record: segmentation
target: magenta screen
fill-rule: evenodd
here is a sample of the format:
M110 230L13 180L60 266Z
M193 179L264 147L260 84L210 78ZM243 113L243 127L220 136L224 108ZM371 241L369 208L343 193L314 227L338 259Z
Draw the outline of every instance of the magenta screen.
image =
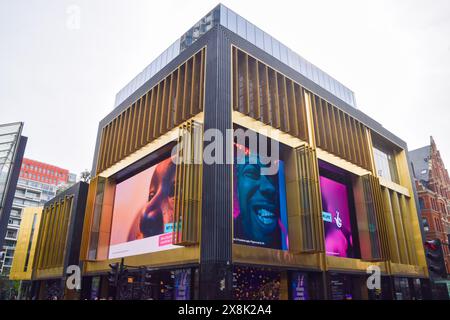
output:
M347 185L343 184L322 176L320 176L320 184L322 199L322 206L323 210L322 215L324 225L326 254L332 256L345 257L350 258L354 256L353 251L353 246L352 227L351 225Z

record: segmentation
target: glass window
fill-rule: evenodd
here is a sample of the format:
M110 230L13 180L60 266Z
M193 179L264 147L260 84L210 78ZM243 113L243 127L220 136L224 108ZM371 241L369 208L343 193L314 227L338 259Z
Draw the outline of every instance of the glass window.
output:
M390 152L381 149L376 147L373 147L375 164L377 171L377 175L391 181L398 183L398 176L395 161L394 155Z
M419 205L421 210L423 210L425 207L423 198L419 198Z
M310 67L311 65L312 74L313 78L312 78L314 82L319 83L318 76L318 72L317 67L311 64Z
M264 36L262 30L256 27L255 28L255 34L256 46L264 50Z
M273 56L279 60L280 60L280 43L276 39L272 39L272 47L273 51L272 52Z
M272 55L272 38L266 33L264 33L264 50L268 53Z
M243 38L246 39L247 37L246 26L246 22L242 17L238 16L237 17L237 22L238 20L237 29L237 34Z
M246 39L250 42L254 44L256 43L255 38L255 26L247 21L246 25L247 31L247 37Z
M220 22L223 26L228 27L228 23L227 14L228 9L222 6L220 8Z
M426 217L423 217L422 220L423 227L425 232L428 232L429 230L429 226L428 221Z
M287 47L282 44L280 44L280 57L282 62L288 65L289 64L288 61L288 51Z
M228 27L231 31L236 32L236 20L237 18L235 13L230 10L228 10Z
M376 148L374 148L374 153L375 163L377 171L378 176L385 178L392 181L389 169L389 165L388 161L387 154Z

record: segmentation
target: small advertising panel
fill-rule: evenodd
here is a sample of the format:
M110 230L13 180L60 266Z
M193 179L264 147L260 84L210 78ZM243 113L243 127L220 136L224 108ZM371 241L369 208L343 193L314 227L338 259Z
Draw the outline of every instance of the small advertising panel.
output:
M292 300L309 300L308 285L308 277L306 273L300 272L293 272L291 278L291 292Z
M189 269L178 269L180 270L175 270L174 275L174 290L175 300L189 300L191 299L190 294L191 274L191 270Z
M116 185L113 213L109 255L110 259L142 254L178 248L172 244L172 240L174 209L175 171L175 164L170 157L135 175Z

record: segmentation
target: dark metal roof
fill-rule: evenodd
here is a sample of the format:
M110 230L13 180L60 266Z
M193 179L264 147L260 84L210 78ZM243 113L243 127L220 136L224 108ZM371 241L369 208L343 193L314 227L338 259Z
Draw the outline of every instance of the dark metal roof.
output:
M431 150L431 146L429 145L424 147L423 147L409 152L409 157L413 167L414 175L417 180L422 181L428 182L429 178L429 159Z

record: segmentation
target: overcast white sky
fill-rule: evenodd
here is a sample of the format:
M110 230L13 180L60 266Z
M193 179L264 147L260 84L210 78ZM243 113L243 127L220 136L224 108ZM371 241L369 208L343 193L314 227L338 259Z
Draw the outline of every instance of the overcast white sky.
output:
M25 156L65 168L77 174L85 168L91 169L98 123L112 109L116 93L149 63L219 2L210 0L189 1L109 0L64 1L44 0L0 0L0 122L25 121L24 134L29 137ZM259 0L233 1L225 0L221 2L261 28L353 90L360 109L407 142L410 150L429 144L429 135L433 136L449 169L450 161L450 1L383 0L369 1L358 0L270 1ZM73 4L80 8L80 29L73 30L67 27L68 9Z

